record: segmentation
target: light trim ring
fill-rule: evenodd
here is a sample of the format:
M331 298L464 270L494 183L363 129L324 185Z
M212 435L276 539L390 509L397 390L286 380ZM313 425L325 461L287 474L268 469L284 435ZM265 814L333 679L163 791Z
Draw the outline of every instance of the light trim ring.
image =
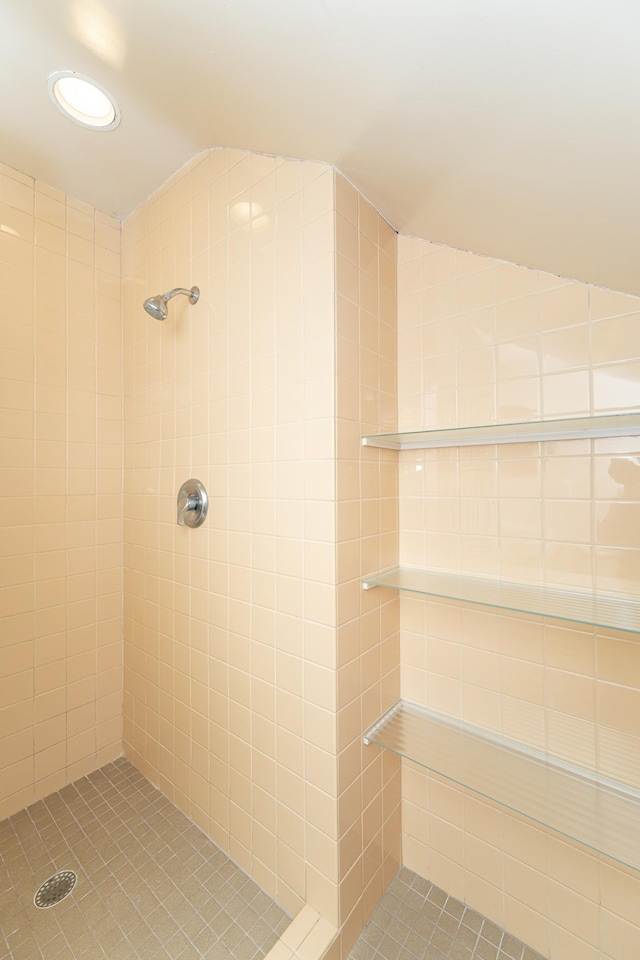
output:
M121 116L119 108L112 96L99 84L90 78L74 71L62 70L50 75L47 82L47 90L52 101L65 116L81 125L95 130L104 131L115 128L120 122Z

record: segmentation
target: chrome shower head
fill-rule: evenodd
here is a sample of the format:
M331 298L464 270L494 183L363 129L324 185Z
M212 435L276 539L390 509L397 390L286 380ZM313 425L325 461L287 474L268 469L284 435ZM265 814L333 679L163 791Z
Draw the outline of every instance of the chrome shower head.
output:
M165 320L167 316L166 301L162 295L149 298L144 302L144 309L148 314L158 320Z
M167 307L168 301L178 294L186 295L190 303L194 304L198 301L200 293L198 286L193 286L190 290L183 288L176 288L164 294L151 297L145 300L143 305L146 312L155 319L162 321L166 319L168 314Z

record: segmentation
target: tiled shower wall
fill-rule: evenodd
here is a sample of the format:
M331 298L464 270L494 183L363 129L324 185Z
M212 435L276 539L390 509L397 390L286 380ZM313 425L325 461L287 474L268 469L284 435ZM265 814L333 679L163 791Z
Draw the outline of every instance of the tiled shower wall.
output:
M383 451L361 447L361 436L396 429L396 297L397 253L395 232L343 177L336 174L336 215L337 484L337 774L340 904L343 957L347 954L400 865L400 767L397 758L363 745L362 735L399 696L399 665L398 598L377 591L363 592L361 582L365 572L398 563L397 466Z
M413 429L621 412L640 407L640 300L425 242L401 237L399 241L399 428ZM636 533L640 527L640 450L637 437L404 452L400 454L400 559L404 564L635 595L640 579ZM402 694L406 698L534 746L635 787L640 787L640 647L636 636L532 617L492 613L477 607L405 596L401 601ZM631 960L640 954L640 882L632 872L406 764L403 773L403 862L555 960Z
M360 447L360 435L395 429L395 235L345 180L325 166L217 149L195 159L140 208L125 224L123 274L118 223L8 168L0 168L0 322L3 327L0 474L2 478L0 744L3 817L118 755L121 748L121 367L120 276L124 277L125 405L125 746L132 760L291 912L307 900L343 931L342 949L351 945L399 863L399 761L361 743L362 733L398 696L398 609L402 624L402 696L522 740L639 787L639 646L628 636L397 595L360 589L360 576L397 562L395 453ZM639 300L403 237L399 245L398 424L399 429L587 414L639 408ZM400 473L400 562L543 582L636 592L640 453L635 439L402 453ZM634 960L640 951L636 875L405 764L403 771L403 861L555 960ZM203 479L211 496L210 518L195 532L175 525L175 491L189 475ZM164 324L142 311L145 296L195 282L202 290L197 306L177 297Z
M357 499L352 483L336 491L336 247L334 170L324 165L280 160L239 151L215 150L198 156L127 220L124 228L125 450L125 750L131 760L291 913L307 901L338 927L349 914L361 920L361 879L383 881L383 822L393 811L383 804L379 764L363 773L351 706L375 694L375 710L382 703L380 641L397 630L391 619L360 642L360 592L336 584L357 579L361 541L368 550L380 533L372 514L362 529L340 526L339 499ZM211 497L207 522L195 531L175 525L175 499L178 486L191 475L203 481ZM164 324L148 317L141 308L144 298L173 287L199 285L200 301L192 307L184 297L172 301ZM336 525L353 545L348 568L337 574ZM389 360L395 312L390 313L390 276L386 276L385 326ZM359 401L359 356L346 376ZM380 386L372 382L369 389L389 391L393 386L388 369ZM383 243L387 275L394 264L387 236ZM362 816L362 781L374 809ZM380 321L376 295L372 333L375 341ZM386 839L386 851L398 850L398 818L394 843ZM357 343L357 321L344 336ZM360 453L351 444L347 458L357 461ZM358 315L359 293L347 308ZM337 621L346 627L337 644ZM372 508L380 495L367 493ZM384 495L395 501L395 486Z
M0 820L121 754L122 740L122 549L122 375L120 300L120 223L4 165L0 173L0 511Z

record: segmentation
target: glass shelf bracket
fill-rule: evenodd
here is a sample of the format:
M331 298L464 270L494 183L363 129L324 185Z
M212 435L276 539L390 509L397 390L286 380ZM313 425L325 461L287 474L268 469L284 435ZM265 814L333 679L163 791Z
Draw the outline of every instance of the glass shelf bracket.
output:
M364 737L365 744L374 743L450 781L636 870L640 870L640 792L511 740L405 701L400 701Z

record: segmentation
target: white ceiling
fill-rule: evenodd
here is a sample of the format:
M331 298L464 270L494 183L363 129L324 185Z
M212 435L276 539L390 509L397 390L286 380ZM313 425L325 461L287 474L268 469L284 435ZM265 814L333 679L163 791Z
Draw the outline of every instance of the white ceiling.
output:
M0 8L0 160L112 214L125 216L190 157L207 146L228 146L330 162L351 179L399 231L640 295L640 4L631 0L369 0L2 0ZM66 120L47 99L46 78L56 69L71 69L91 76L113 93L122 110L122 124L109 134L87 130Z

